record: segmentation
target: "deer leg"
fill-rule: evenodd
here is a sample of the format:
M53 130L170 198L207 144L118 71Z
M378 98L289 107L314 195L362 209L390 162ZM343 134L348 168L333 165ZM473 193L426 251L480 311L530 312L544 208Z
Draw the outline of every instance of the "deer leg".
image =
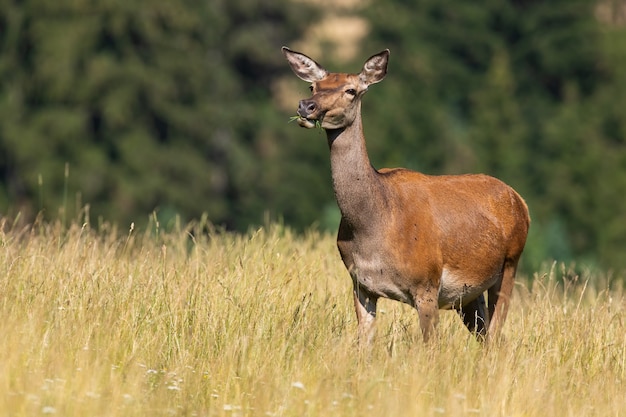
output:
M420 292L415 298L415 306L418 312L424 342L428 343L435 332L439 319L438 300L438 296L434 290L429 285L429 287Z
M370 294L359 285L355 280L353 293L355 308L358 324L358 340L360 345L370 345L373 339L375 332L375 325L377 302L378 298Z
M485 299L484 294L480 294L478 298L457 309L458 313L466 326L471 333L475 334L477 338L481 339L485 337L489 324L489 316Z
M498 336L506 318L514 285L515 276L517 267L517 260L512 261L506 260L504 264L501 278L495 285L488 289L488 312L491 319L488 329L487 336L487 341L492 340Z

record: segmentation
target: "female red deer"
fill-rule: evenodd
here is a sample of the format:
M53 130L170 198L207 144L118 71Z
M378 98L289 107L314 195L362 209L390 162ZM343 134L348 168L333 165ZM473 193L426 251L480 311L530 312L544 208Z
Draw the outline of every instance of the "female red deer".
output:
M329 148L334 191L341 214L337 243L342 259L352 278L360 340L369 343L372 339L378 298L384 297L406 303L417 309L424 340L428 340L438 321L438 309L456 309L470 331L489 339L497 335L505 320L514 283L517 265L525 244L530 220L526 203L513 189L497 179L484 175L431 176L401 168L375 170L369 161L362 127L361 100L370 85L380 82L386 76L389 49L368 58L359 74L331 73L307 56L284 47L282 51L295 74L301 79L311 84L312 97L298 102L298 125L311 129L318 124L326 131ZM487 307L483 296L487 290Z

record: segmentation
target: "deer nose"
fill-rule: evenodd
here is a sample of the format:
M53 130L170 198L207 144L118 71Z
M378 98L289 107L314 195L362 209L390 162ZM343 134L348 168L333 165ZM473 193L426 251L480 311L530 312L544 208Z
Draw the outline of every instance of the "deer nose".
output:
M303 100L299 101L298 114L303 117L307 117L313 113L316 109L317 107L315 103L311 100Z

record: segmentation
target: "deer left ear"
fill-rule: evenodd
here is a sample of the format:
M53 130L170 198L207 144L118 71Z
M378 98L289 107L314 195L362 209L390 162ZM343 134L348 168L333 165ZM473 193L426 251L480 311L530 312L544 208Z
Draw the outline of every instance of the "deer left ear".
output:
M389 49L387 49L371 57L366 61L360 74L359 75L361 81L367 85L375 84L383 80L386 75L388 62L390 53Z

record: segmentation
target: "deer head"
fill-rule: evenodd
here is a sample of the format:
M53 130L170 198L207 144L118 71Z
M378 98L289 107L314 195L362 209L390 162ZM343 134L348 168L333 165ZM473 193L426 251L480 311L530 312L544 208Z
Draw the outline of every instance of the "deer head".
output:
M297 113L299 117L298 124L303 127L312 128L319 122L322 128L331 130L344 128L352 124L360 110L360 104L362 97L368 89L369 85L380 82L386 76L389 53L388 49L368 58L359 74L337 73L330 73L312 59L301 53L293 51L284 46L282 50L294 73L301 79L311 83L312 97L300 101Z

